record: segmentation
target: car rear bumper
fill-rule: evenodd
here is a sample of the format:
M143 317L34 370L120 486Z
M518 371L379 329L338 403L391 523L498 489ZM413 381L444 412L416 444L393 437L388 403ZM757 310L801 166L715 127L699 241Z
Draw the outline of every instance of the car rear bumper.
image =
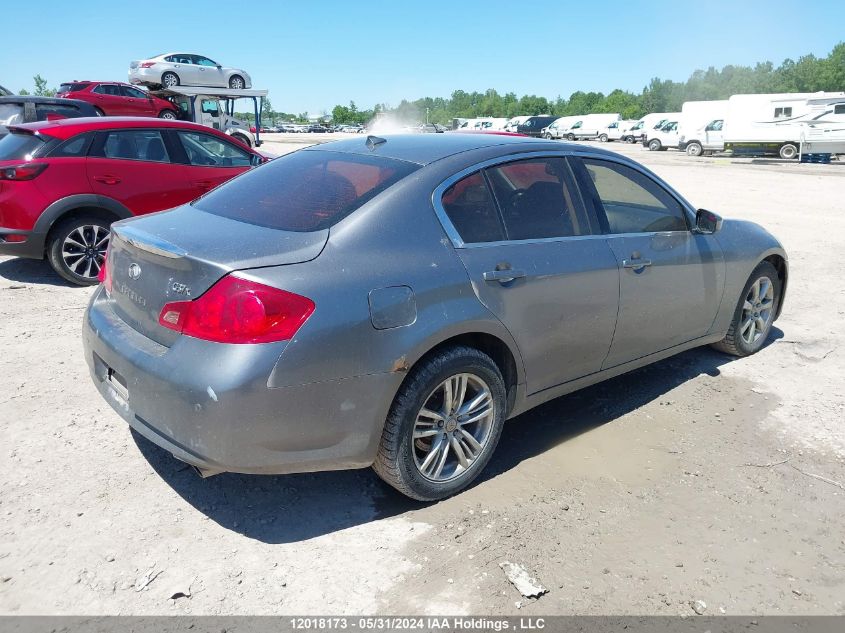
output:
M129 83L135 85L156 84L160 84L163 71L154 66L149 68L141 68L129 69L128 76Z
M14 229L7 229L0 226L0 255L22 257L36 259L43 259L44 253L44 245L46 236L42 234ZM9 238L14 236L22 236L26 238L25 241L9 241Z
M181 460L210 473L227 472L274 474L367 467L373 462L389 404L404 374L386 373L279 388L268 388L268 379L286 344L230 345L210 343L184 336L167 349L131 328L114 313L101 288L94 293L84 320L83 335L84 352L94 383L106 401L137 432Z

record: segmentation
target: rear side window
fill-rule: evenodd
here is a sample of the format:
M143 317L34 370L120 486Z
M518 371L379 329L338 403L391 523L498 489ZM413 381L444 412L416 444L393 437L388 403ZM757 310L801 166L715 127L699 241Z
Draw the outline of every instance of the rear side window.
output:
M477 172L451 185L444 193L441 200L443 207L453 226L465 243L497 242L505 239L503 228L494 200L481 172Z
M44 145L44 141L40 137L27 133L12 132L0 138L0 160L28 160Z
M82 157L86 156L92 139L93 139L94 133L85 133L74 137L62 143L49 153L50 158L62 157Z
M112 84L102 84L95 87L92 91L94 93L112 96L122 96L119 86Z
M137 160L155 162L169 162L169 157L160 132L153 130L133 130L129 131L117 131L109 132L104 145L103 153L106 158Z
M24 106L20 103L6 103L4 104L0 104L0 126L7 126L25 123L24 110Z
M278 158L227 183L192 203L197 208L213 214L269 228L298 232L322 230L330 227L397 182L420 167L415 164L373 156L357 155L315 150L303 150Z
M546 158L517 161L488 169L487 173L503 218L508 240L540 239L575 236L591 233L589 222L580 205L576 204L572 194L573 189L564 158Z

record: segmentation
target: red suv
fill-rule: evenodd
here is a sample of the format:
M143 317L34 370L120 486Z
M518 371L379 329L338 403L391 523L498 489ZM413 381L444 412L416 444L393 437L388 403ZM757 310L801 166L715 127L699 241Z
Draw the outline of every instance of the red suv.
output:
M66 280L81 285L95 284L108 244L111 222L141 214L164 210L186 203L267 159L219 131L193 123L135 118L77 118L9 126L9 133L0 140L0 254L42 259L46 257L55 270Z
M89 103L95 107L101 115L114 116L131 116L158 117L166 119L177 119L176 107L172 103L125 83L112 82L75 81L61 84L57 93L59 97L78 99Z

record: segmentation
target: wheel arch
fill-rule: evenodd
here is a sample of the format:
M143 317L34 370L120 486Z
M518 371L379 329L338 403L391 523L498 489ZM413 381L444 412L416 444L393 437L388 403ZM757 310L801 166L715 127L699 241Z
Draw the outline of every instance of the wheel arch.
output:
M775 315L775 320L780 316L784 302L789 272L788 271L788 264L786 258L779 254L775 253L769 255L762 260L770 263L776 270L781 284L780 293L778 299L778 306Z
M133 213L121 203L109 198L92 194L80 194L66 197L51 204L39 217L32 232L44 236L42 250L46 249L52 232L59 223L83 215L93 215L101 217L111 222L132 217Z

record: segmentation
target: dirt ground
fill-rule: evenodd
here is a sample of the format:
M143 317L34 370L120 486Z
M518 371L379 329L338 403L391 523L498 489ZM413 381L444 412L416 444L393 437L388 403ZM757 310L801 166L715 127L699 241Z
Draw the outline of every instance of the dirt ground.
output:
M708 349L695 350L545 405L508 423L490 468L475 487L443 503L422 505L403 499L368 470L275 477L222 475L206 480L131 431L98 395L88 376L78 332L90 290L64 285L44 263L0 258L0 611L4 614L556 614L693 614L691 604L702 600L705 614L845 614L845 292L841 271L845 240L845 164L818 165L687 156L615 144L611 148L637 157L699 206L762 223L782 240L790 256L791 276L785 309L768 346L752 358L737 360ZM504 560L522 565L549 590L536 601L522 598L499 569ZM315 139L280 137L264 149L279 154Z

